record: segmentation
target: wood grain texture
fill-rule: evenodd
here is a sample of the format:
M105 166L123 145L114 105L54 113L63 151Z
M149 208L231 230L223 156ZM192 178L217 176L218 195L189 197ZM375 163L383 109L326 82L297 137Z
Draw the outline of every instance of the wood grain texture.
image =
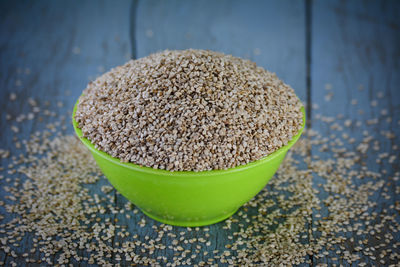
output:
M400 95L399 91L400 77L400 3L395 1L353 1L349 3L333 1L255 1L249 3L242 1L163 1L159 0L139 1L96 1L86 0L77 2L56 1L0 1L0 103L3 111L0 115L0 145L16 154L22 152L13 146L13 138L27 139L33 132L42 130L46 123L57 121L60 117L42 116L42 122L26 120L20 127L20 133L16 135L9 128L16 123L6 120L7 113L14 117L32 112L27 100L30 96L43 105L48 102L48 110L67 115L89 80L107 70L123 63L131 57L142 57L159 50L197 48L215 50L250 59L269 70L273 71L287 83L291 85L304 102L308 99L320 105L319 109L312 109L310 127L326 136L336 133L318 119L317 114L335 117L343 115L339 120L351 119L353 123L346 133L358 139L362 138L365 130L380 142L382 151L400 154L392 147L400 142ZM146 217L140 212L128 219L122 214L103 214L100 219L118 219L120 225L126 225L131 235L138 234L138 238L144 242L146 236L157 237L153 227L161 224L148 218L146 227L138 227L138 222ZM217 250L223 251L229 235L236 229L226 230L222 228L223 222L209 227L211 246L201 245L201 252ZM388 171L384 176L388 183L397 183L391 180L395 172L399 170L399 160L392 164L376 164L376 154L372 153L363 163L376 172ZM377 203L376 212L389 207L395 201L400 201L393 188L388 192L393 198L388 202L378 194L374 196ZM21 254L32 248L32 236L28 236L22 240L17 252ZM25 264L21 257L14 259L0 250L0 260L8 264L13 260L20 265ZM185 237L199 237L204 235L181 227L174 227L173 233L186 232ZM123 207L126 203L125 199L113 190L112 198L116 207ZM335 261L328 257L318 258L314 257L311 264L328 263L348 263ZM91 189L91 193L102 194L100 187L109 183L104 179ZM154 256L174 257L172 250L157 250ZM355 126L357 121L364 121L378 118L377 124ZM388 141L380 131L389 131L395 133L397 137ZM66 132L72 135L72 128L68 117L62 122L67 127ZM9 96L14 91L17 95L16 102L9 101ZM204 255L199 252L194 263L205 259ZM325 157L322 153L314 149L309 154ZM115 235L112 245L125 239ZM184 249L197 250L192 244L186 244ZM1 166L6 167L10 161L2 158ZM167 237L164 244L171 245L173 238ZM0 200L4 200L5 192L0 191ZM63 108L57 107L57 102L64 102ZM326 102L326 96L332 93L331 100ZM382 109L387 109L388 115L382 115ZM321 181L315 174L315 184ZM354 146L349 144L346 148L354 150ZM370 106L375 99L378 106ZM6 180L0 180L1 189ZM0 206L0 214L6 213ZM331 90L324 89L328 83ZM377 262L367 262L373 266ZM138 247L136 253L141 253ZM34 255L38 258L44 255Z
M361 165L381 174L391 190L387 192L392 197L389 201L384 199L381 192L373 196L373 200L378 204L370 213L375 212L379 214L382 210L399 201L399 196L395 194L394 187L396 182L392 180L395 172L399 170L399 162L398 158L393 164L384 163L380 164L375 163L379 153L386 152L399 155L399 150L393 150L393 144L399 144L400 128L399 124L400 114L400 93L399 89L400 79L400 36L399 32L400 22L400 5L394 1L352 1L348 2L340 1L315 1L312 10L312 30L311 98L313 103L318 103L319 108L312 111L312 129L318 131L324 136L337 135L340 139L342 133L334 130L317 118L317 114L336 118L340 125L349 119L352 123L351 127L344 127L344 132L360 141L366 135L371 136L380 143L380 151L373 151L371 147L367 157L363 157ZM329 256L318 259L314 258L313 264L324 263L331 264L349 264L343 260L335 261L331 259L335 254L331 251ZM395 133L396 139L387 139L382 135L382 131L387 131ZM359 239L354 234L355 242L347 241L344 245L349 248L354 248ZM351 151L356 151L356 144L345 144L345 148ZM311 153L318 156L325 157L327 156L314 148ZM360 239L369 239L372 246L375 244L372 236L364 235ZM379 253L376 253L377 261L367 263L373 265L379 265ZM365 122L377 118L377 124L369 124ZM359 253L361 261L365 261L363 254ZM387 263L396 263L386 258ZM323 182L316 177L316 183ZM396 240L400 238L396 233ZM358 185L364 182L358 181ZM373 101L377 102L376 107Z
M14 155L22 152L14 147L13 140L15 136L22 140L29 139L30 134L42 130L47 123L58 121L60 117L46 116L41 116L42 123L37 116L33 121L27 120L18 125L20 132L16 135L10 130L10 126L17 124L6 120L6 115L10 114L13 120L21 114L27 114L33 110L27 102L30 97L35 99L43 108L48 101L47 109L68 116L61 122L67 127L66 131L72 135L72 128L69 117L74 104L88 82L106 70L123 63L130 58L129 17L130 1L94 1L90 0L72 3L64 1L0 1L0 105L2 109L0 124L1 130L0 137L1 147L10 150ZM21 240L21 246L16 250L20 256L32 247L32 234ZM15 261L20 267L26 263L22 257L14 259L0 250L0 261L4 261L7 266L11 261ZM94 193L101 194L100 186L109 182L101 181L98 188L94 188ZM10 93L17 93L17 99L13 102L9 100ZM1 167L6 167L9 162L5 158L1 162ZM0 190L0 198L4 200L5 192ZM58 107L57 102L63 102L63 107ZM24 177L12 176L13 179ZM37 260L42 256L36 255ZM2 185L7 182L1 180Z
M306 100L306 79L305 71L306 67L305 52L305 21L304 2L276 1L253 1L251 5L243 1L167 1L152 0L150 1L139 1L136 8L137 15L135 23L136 56L141 57L146 56L151 53L167 49L209 49L252 60L267 69L274 72L287 83L291 85L302 100ZM234 232L222 229L223 223L209 226L213 246L205 249L210 252L215 249L225 251L225 245L231 243L227 236ZM206 259L201 253L196 259L196 263ZM196 244L190 245L184 247L194 252ZM195 237L202 237L201 233L195 233Z

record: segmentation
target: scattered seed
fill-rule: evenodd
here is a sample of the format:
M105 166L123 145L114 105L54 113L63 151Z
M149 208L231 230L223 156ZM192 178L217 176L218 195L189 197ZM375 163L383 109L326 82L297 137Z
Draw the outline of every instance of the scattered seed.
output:
M150 29L147 29L145 33L146 37L151 38L154 36L154 32Z
M9 96L9 100L11 101L15 101L17 98L17 97L16 93L11 93Z
M81 49L78 47L74 47L72 51L73 54L77 55L81 53Z

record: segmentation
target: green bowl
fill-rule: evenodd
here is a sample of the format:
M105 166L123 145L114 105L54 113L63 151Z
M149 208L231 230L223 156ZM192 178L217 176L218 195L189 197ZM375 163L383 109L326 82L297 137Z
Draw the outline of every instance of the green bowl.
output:
M89 149L101 170L115 188L125 197L139 208L148 216L163 223L180 226L201 226L213 224L223 220L231 216L245 203L254 197L267 183L275 173L288 151L298 140L304 128L305 122L305 112L303 107L303 126L297 135L286 145L266 157L248 164L225 170L217 170L197 172L191 171L169 171L144 167L131 163L124 163L97 149L88 139L84 138L74 118L78 101L73 110L73 126L77 135L84 145Z

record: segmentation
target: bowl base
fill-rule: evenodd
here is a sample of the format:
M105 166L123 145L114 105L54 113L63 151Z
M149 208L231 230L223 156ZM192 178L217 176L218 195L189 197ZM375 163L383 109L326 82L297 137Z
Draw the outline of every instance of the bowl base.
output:
M233 210L233 211L226 214L222 216L213 218L211 219L199 221L184 221L170 220L159 217L147 212L143 210L141 210L144 214L153 219L159 222L166 224L175 226L190 227L204 226L214 224L222 221L230 217L234 214L235 214L238 209Z

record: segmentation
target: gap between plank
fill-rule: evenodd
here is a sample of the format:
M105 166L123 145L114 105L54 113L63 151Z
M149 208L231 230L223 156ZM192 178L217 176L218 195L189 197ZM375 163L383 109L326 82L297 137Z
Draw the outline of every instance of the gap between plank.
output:
M136 23L137 11L138 1L137 0L133 0L131 5L130 12L130 31L131 51L131 59L135 59L137 58L136 43Z
M312 115L312 104L311 85L312 79L311 75L312 53L312 0L305 0L305 45L306 49L305 53L306 57L306 113L306 127L311 130L312 125L311 121ZM311 224L308 225L308 235L309 242L311 242L313 234L312 230L313 226L313 214L311 217ZM311 266L314 266L314 255L309 255L310 263ZM307 156L311 157L311 148L307 148Z
M305 0L305 26L306 31L305 33L306 49L305 53L306 57L306 110L306 118L307 118L306 122L307 128L311 129L312 107L311 83L312 79L311 75L312 53L312 0Z

